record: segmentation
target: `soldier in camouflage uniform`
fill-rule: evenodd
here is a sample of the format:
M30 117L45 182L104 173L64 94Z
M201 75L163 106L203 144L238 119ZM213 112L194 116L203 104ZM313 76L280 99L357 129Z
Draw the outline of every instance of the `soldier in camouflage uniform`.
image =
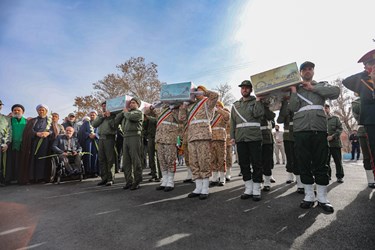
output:
M342 161L341 147L342 147L341 141L340 137L343 130L341 121L340 121L338 117L330 114L330 106L327 104L325 104L324 107L325 112L327 116L328 130L328 134L327 139L329 143L329 153L327 161L327 164L329 168L329 175L331 178L331 173L330 160L332 155L332 157L334 161L335 162L337 182L339 183L343 183L344 171Z
M237 143L237 150L239 158L239 163L244 183L245 181L245 192L241 195L241 199L248 199L252 197L254 201L261 201L262 165L262 134L260 128L260 121L264 114L264 106L260 101L260 97L255 97L251 95L252 89L252 83L248 80L244 80L239 86L241 89L242 98L233 104L231 112L231 130L230 135L232 144Z
M224 105L222 102L218 101L216 105L216 109L213 118L211 122L212 133L211 152L211 169L213 173L212 176L212 180L209 187L218 186L225 186L226 158L226 138L227 140L226 129L227 125L230 119L230 113L224 109ZM219 174L220 176L220 183L219 180Z
M301 180L304 185L305 193L305 197L299 207L306 209L313 207L315 203L314 184L316 182L316 187L318 204L325 212L332 213L334 210L327 198L327 187L329 180L327 162L328 151L327 134L327 120L323 108L326 99L336 99L340 93L340 89L336 86L331 86L324 82L317 82L313 80L315 63L310 62L304 62L300 67L300 73L303 80L300 84L291 87L290 107L291 111L295 112L293 120L294 127L295 149L297 159L297 163L300 168L301 174Z
M183 129L185 130L181 133L183 133L183 137L182 146L184 150L184 154L185 164L187 168L187 176L183 183L194 183L192 179L192 171L190 165L189 158L188 141L188 133L187 129Z
M296 178L297 188L297 193L304 194L304 186L301 181L300 172L299 168L296 162L296 157L294 147L293 122L293 118L294 114L289 108L288 101L289 97L287 97L282 101L282 105L280 109L279 116L277 119L277 123L283 123L284 127L283 140L286 158L287 159L286 164L286 170L288 174L286 183L288 184L292 183L294 179L293 174L294 174Z
M142 152L142 139L143 117L143 113L139 109L141 102L139 98L133 97L130 101L129 108L124 108L123 112L117 114L115 119L116 127L120 124L124 133L123 150L123 167L125 179L126 183L123 189L137 190L140 186L139 185L142 180L142 158L141 160Z
M261 120L261 127L260 127L262 134L262 167L264 178L264 184L263 191L270 191L271 187L271 182L272 170L274 165L273 158L273 144L274 144L272 132L272 122L275 118L276 114L269 109L268 104L264 103L264 114Z
M176 170L176 140L178 135L179 129L179 124L178 115L179 111L177 106L172 105L159 109L155 109L152 105L149 110L154 110L158 118L156 126L156 135L155 139L157 146L157 151L159 162L161 166L162 176L162 182L160 186L155 189L158 190L163 190L166 192L172 191L174 188L174 177Z
M209 177L211 176L210 163L210 145L212 138L212 132L210 122L213 116L213 111L219 96L216 92L210 91L203 86L198 86L196 96L196 101L188 105L185 103L180 106L179 119L187 122L189 159L189 163L191 167L196 186L195 190L187 196L190 198L197 197L203 200L208 198L209 186Z
M366 131L363 125L359 125L358 127L358 131L357 135L358 135L362 153L363 157L363 164L366 174L369 189L370 188L375 188L375 180L374 176L373 165L374 163L370 153L368 138ZM361 107L360 102L360 98L358 98L352 102L352 110L354 118L358 121L359 121L360 111Z
M105 185L110 186L114 183L115 175L115 154L114 150L115 144L115 138L117 127L115 124L115 115L106 110L106 102L103 102L102 105L103 113L98 115L96 119L92 123L92 127L99 128L98 136L99 134L98 152L101 180L97 185Z

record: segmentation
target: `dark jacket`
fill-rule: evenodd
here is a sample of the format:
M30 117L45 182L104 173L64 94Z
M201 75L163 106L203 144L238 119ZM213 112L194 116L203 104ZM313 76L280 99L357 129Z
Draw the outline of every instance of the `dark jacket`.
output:
M66 135L59 135L54 141L52 145L52 149L54 153L61 154L68 151L73 152L80 152L82 151L82 147L80 145L78 141L78 138L74 137L71 138L71 144L69 148L68 139Z
M370 78L366 72L362 72L351 76L343 80L342 83L345 87L359 94L361 99L360 100L360 111L359 124L364 125L375 125L375 92L374 88L375 88L374 83L370 82Z

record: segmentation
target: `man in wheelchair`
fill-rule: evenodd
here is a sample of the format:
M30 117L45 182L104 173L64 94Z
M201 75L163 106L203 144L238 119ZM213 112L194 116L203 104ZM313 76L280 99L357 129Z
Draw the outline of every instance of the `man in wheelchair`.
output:
M65 170L67 175L77 174L81 172L81 157L80 153L82 152L82 148L79 143L77 137L73 137L74 131L74 127L68 126L65 130L65 134L58 136L55 140L52 145L52 149L54 153L59 154L59 160L64 163Z

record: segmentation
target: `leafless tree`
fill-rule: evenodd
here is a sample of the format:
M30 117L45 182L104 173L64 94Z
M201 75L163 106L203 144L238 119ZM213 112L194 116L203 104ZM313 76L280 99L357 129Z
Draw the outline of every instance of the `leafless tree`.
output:
M230 106L235 100L235 98L231 92L231 86L227 83L223 84L221 84L215 88L213 89L215 90L219 93L220 97L220 99L224 104L226 106Z

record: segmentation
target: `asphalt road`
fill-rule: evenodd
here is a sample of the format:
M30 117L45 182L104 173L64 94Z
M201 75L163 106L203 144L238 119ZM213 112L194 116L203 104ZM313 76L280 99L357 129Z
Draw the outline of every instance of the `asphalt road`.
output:
M81 182L73 181L56 184L37 184L24 186L12 185L0 189L0 249L173 249L364 249L375 249L375 203L372 189L367 188L365 173L360 162L344 162L345 178L343 184L337 184L335 177L330 184L328 197L335 209L334 214L325 214L319 206L305 211L298 206L304 195L296 193L296 184L285 184L286 174L284 165L276 165L274 171L276 182L269 193L262 192L262 201L243 200L239 198L244 190L243 181L238 175L239 166L234 164L232 181L221 187L210 188L210 197L206 200L185 198L194 188L194 184L181 183L186 175L184 166L177 169L175 190L168 192L154 190L160 183L147 182L149 169L144 170L144 182L138 191L122 190L124 179L122 173L116 175L116 184L110 187L99 187L95 185L100 179L88 179Z

